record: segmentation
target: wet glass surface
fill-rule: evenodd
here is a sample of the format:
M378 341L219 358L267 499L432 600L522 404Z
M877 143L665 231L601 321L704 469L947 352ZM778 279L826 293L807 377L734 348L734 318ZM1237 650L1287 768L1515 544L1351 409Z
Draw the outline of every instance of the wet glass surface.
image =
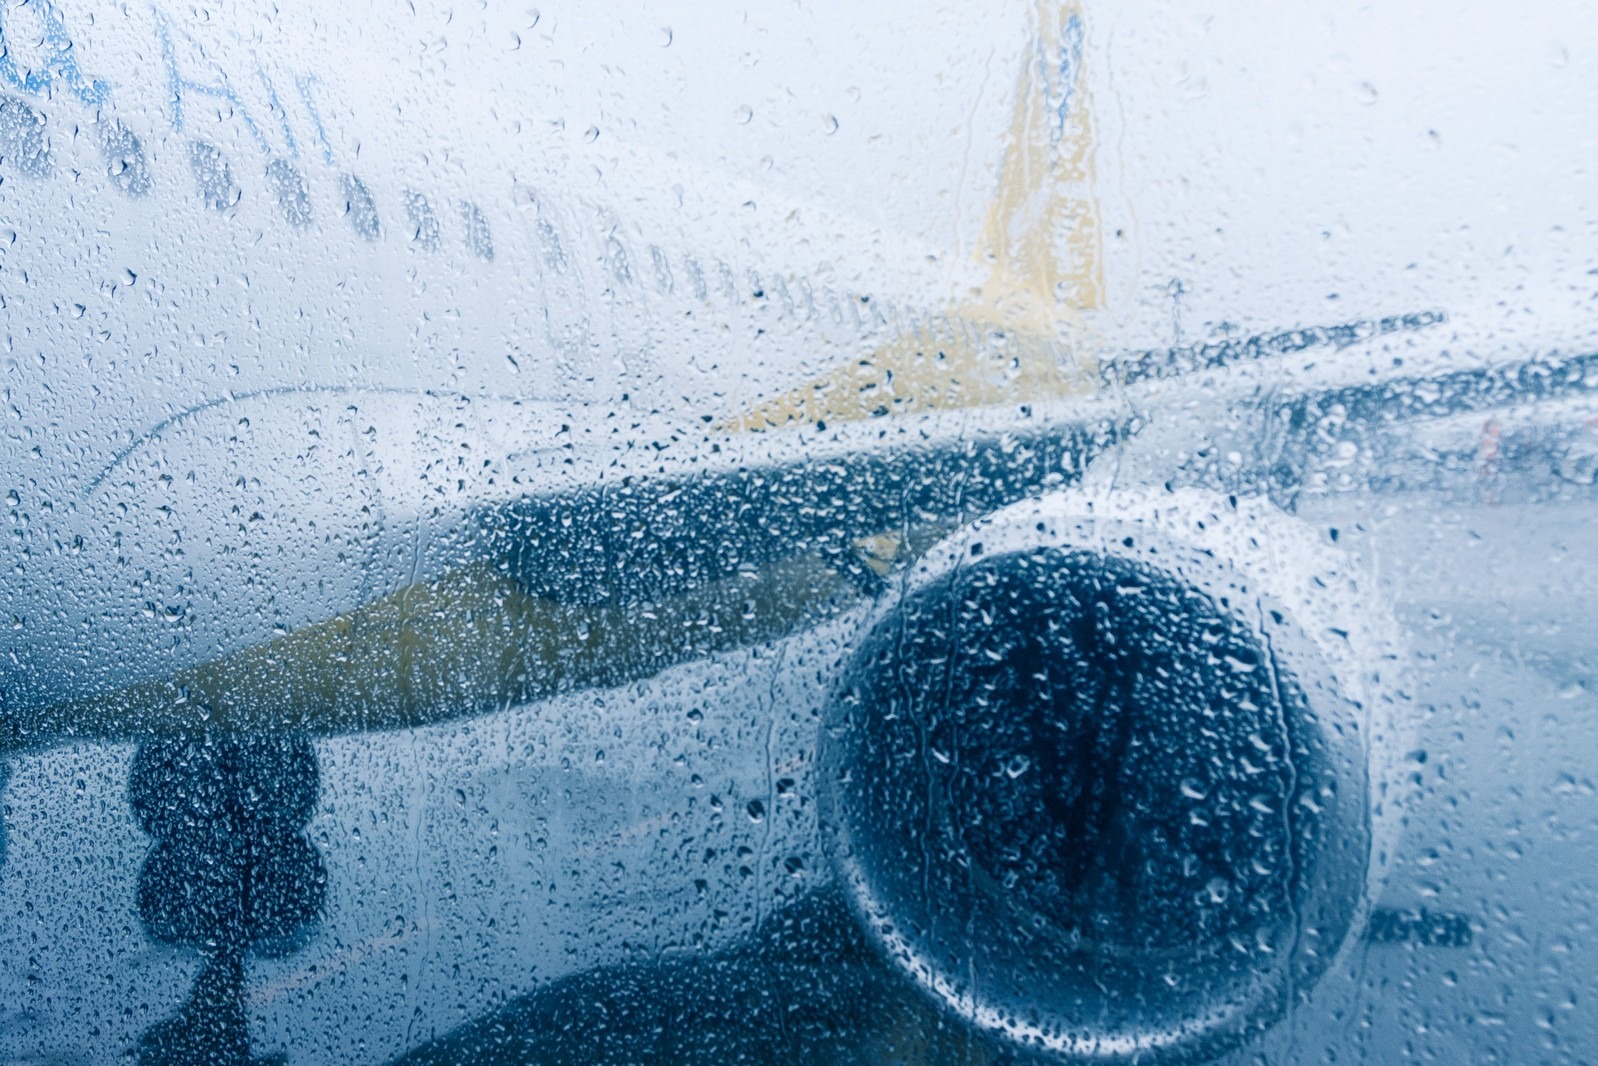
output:
M993 10L809 8L237 5L226 9L0 0L0 468L5 476L0 715L0 1062L1035 1063L1592 1060L1598 887L1594 642L1598 637L1598 204L1589 175L1598 140L1598 39L1575 5L1362 10L1030 0Z

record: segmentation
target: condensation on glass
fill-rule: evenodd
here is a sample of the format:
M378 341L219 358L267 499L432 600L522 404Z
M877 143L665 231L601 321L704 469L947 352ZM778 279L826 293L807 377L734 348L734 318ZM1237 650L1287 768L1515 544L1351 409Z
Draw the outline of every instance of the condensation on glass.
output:
M1513 10L1289 8L1244 0L1173 10L1076 0L1020 0L988 12L495 7L417 3L382 13L299 3L197 7L0 0L0 373L5 529L0 705L0 1061L1111 1063L1415 1060L1585 1062L1597 1056L1593 734L1598 406L1594 28L1554 2Z

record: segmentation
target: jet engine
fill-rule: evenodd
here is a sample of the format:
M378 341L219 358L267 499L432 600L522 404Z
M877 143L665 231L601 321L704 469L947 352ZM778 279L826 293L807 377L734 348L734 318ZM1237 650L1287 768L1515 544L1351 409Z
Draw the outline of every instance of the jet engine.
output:
M1117 490L1012 504L926 554L870 619L833 692L820 743L824 836L855 916L890 964L964 1021L1054 1061L1089 1063L1207 1059L1271 1023L1327 970L1363 923L1389 847L1400 697L1398 640L1350 566L1326 537L1266 503L1195 490Z

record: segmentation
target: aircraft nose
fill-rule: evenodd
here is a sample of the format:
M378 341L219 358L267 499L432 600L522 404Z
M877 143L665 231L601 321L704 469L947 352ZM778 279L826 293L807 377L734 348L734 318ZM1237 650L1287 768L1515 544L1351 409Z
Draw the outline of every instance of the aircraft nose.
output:
M8 718L46 704L86 698L250 646L363 601L371 577L368 562L383 517L355 435L355 421L339 398L298 395L239 399L198 408L155 428L106 468L78 498L45 514L47 528L17 565L8 591L13 623L3 641L7 664L4 685ZM138 648L135 658L115 652Z

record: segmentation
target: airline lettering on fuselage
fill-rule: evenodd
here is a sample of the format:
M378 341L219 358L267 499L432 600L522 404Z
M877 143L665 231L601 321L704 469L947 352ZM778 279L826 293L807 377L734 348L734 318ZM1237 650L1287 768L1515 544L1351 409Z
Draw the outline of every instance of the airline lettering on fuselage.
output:
M109 86L103 80L87 78L78 64L78 53L57 10L49 0L36 0L31 6L41 22L42 44L47 56L41 69L27 70L18 68L5 25L7 14L4 8L0 8L0 49L0 76L11 88L35 97L51 93L58 82L65 85L83 104L92 107L102 106L108 98Z
M312 183L301 163L301 142L315 145L343 204L341 213L357 236L372 242L384 236L382 212L368 185L356 174L338 171L335 151L313 89L320 83L316 75L288 71L292 92L279 94L278 83L259 63L251 74L261 92L242 92L238 79L205 58L202 50L159 9L153 9L163 91L173 132L189 137L186 157L198 199L207 208L226 213L245 196L237 171L222 148L194 132L190 119L200 101L221 102L224 120L237 122L266 158L259 185L291 226L304 229L316 223ZM0 165L26 177L44 179L53 174L48 117L34 102L72 99L96 112L95 126L108 177L126 196L141 197L149 193L153 179L143 139L115 115L113 85L83 68L87 62L53 0L34 0L24 8L0 5ZM400 205L409 224L407 236L426 250L441 245L440 219L425 194L407 189ZM488 218L476 203L460 202L461 242L478 260L492 261L494 244ZM38 56L31 67L24 57Z

